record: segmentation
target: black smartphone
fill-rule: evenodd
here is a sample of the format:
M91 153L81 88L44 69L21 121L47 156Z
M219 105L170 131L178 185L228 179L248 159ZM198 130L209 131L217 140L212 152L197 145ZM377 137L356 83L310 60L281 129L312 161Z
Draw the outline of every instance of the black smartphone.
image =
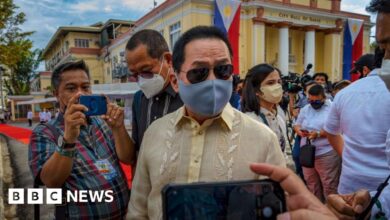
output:
M168 184L162 190L163 220L179 220L183 219L190 220L228 220L243 219L247 220L270 219L276 219L277 215L286 211L285 193L279 184L271 180L268 179L264 180L239 181L225 182L203 183L181 184Z
M101 95L81 95L79 99L79 103L87 107L88 109L88 111L83 113L87 116L90 116L103 115L107 113L107 104L106 97Z

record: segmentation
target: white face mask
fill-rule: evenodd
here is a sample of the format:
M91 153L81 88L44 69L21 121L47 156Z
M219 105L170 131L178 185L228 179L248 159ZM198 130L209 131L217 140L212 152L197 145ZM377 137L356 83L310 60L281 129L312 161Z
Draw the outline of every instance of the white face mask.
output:
M381 70L379 74L379 75L385 83L389 91L390 91L390 59L385 59L384 61L383 59Z
M138 84L144 94L148 99L154 96L163 90L166 80L161 76L162 66L163 66L163 62L161 62L160 70L158 74L154 74L152 78L148 79L138 76ZM171 69L168 69L168 73L169 71Z

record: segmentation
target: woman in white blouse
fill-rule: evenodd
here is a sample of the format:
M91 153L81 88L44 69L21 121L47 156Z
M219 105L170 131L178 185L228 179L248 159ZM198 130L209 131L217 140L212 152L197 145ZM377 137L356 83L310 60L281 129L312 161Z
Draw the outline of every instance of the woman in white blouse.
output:
M304 178L310 191L318 197L321 201L325 201L325 198L330 194L337 193L337 189L339 180L341 160L328 141L326 135L322 129L324 125L330 110L332 102L326 98L324 87L318 84L311 87L308 91L308 98L309 104L302 108L295 123L294 128L297 134L302 137L301 142L301 147L307 143L307 139L310 139L312 145L316 146L315 159L315 163L314 168L303 167Z
M279 73L275 68L268 64L259 64L250 69L245 79L244 84L242 98L242 111L253 118L265 124L277 135L282 151L284 151L287 143L286 123L278 113L278 105L282 98L283 93L281 77Z

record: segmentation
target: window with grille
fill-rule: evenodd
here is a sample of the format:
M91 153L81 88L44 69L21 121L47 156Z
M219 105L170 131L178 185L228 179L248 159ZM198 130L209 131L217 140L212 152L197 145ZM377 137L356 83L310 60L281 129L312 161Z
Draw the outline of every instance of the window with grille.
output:
M87 39L75 39L75 47L82 48L89 48L89 40Z
M181 25L180 21L170 26L169 27L170 39L170 43L171 49L173 49L174 45L179 38L181 33Z

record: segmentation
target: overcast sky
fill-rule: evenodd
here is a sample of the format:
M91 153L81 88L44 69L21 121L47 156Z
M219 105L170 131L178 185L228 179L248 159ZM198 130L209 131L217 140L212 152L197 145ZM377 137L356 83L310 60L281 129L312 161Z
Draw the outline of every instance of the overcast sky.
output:
M14 0L15 4L20 7L20 10L26 13L27 17L27 22L21 27L26 31L36 31L31 37L34 43L34 47L39 48L44 48L51 37L59 26L74 25L90 25L100 21L104 22L110 18L115 19L136 20L153 8L153 0ZM342 10L366 14L365 7L369 2L369 0L342 0ZM156 0L159 5L165 0Z

